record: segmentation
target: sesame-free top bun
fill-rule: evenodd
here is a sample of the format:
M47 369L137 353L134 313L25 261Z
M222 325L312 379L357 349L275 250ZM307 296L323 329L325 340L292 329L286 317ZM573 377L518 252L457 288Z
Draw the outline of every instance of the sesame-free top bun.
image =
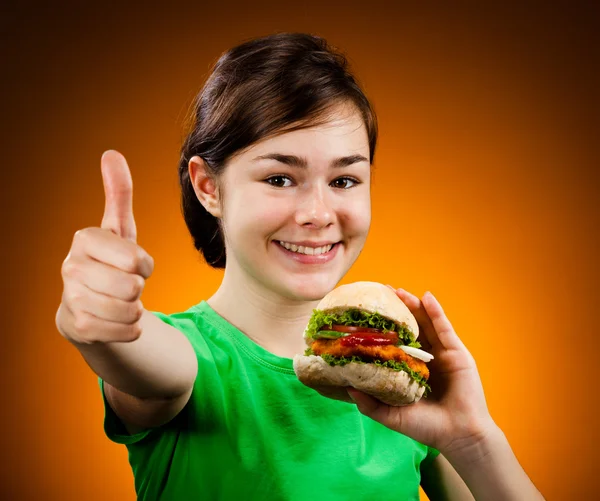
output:
M327 397L348 402L353 402L346 391L346 387L353 387L370 395L389 405L396 406L408 405L419 401L424 394L425 388L415 381L407 372L399 371L369 363L350 362L342 366L331 366L319 355L302 355L296 354L293 359L293 368L299 380L305 385L312 388ZM377 313L397 323L405 323L417 339L419 332L417 321L408 308L390 287L374 282L362 281L340 286L329 293L321 300L316 309L331 313L341 313L350 308L356 308L373 313ZM306 340L309 345L312 341Z
M385 317L398 323L405 323L412 332L416 340L419 334L419 328L416 320L408 308L390 287L376 282L360 281L340 286L330 292L321 300L315 309L327 312L338 313L351 308L356 308L373 313L378 313Z

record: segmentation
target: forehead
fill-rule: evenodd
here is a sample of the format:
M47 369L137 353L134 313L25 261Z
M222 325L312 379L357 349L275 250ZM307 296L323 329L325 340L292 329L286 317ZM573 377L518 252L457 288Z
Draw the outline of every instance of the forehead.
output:
M316 161L358 153L369 158L369 144L367 131L363 120L359 112L355 108L347 106L343 107L339 106L332 110L322 124L311 126L297 130L279 133L259 141L240 154L240 158L249 159L261 155L274 152L300 154L310 160Z

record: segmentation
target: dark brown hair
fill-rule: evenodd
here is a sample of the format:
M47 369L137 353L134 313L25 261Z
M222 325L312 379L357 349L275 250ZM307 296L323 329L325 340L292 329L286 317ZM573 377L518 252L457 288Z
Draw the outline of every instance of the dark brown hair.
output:
M247 41L231 49L221 56L193 105L190 131L182 146L179 168L179 176L182 193L182 211L196 249L201 251L208 264L215 268L224 268L226 262L224 238L220 220L209 213L198 200L189 177L188 162L195 155L203 159L213 179L217 180L224 170L228 160L236 153L269 136L321 124L327 121L329 111L339 104L352 103L361 114L367 130L372 164L377 140L377 123L374 111L349 69L346 57L332 47L322 38L304 33L280 33Z

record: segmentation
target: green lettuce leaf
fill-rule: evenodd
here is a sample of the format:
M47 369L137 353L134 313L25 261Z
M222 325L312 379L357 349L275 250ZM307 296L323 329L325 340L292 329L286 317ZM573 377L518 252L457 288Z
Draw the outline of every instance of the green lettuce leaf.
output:
M338 338L344 337L350 334L351 333L346 333L342 332L327 330L321 330L316 333L315 332L314 338L317 339L340 339Z
M425 388L423 397L427 397L428 394L431 393L431 389L426 380L420 373L413 370L404 362L392 361L393 360L384 361L376 359L372 361L364 360L361 357L353 356L349 358L345 357L337 357L327 354L322 354L321 357L327 363L332 366L343 366L349 363L372 363L378 366L388 368L397 371L402 371L406 372L421 386ZM314 353L309 347L305 352L306 356L314 355Z
M313 314L308 324L305 335L308 341L312 341L321 337L331 339L333 335L325 329L323 334L319 333L320 329L325 326L331 328L333 324L342 325L366 327L380 329L384 332L393 331L399 333L399 344L417 348L421 348L421 344L415 340L414 336L405 323L398 324L384 317L378 313L371 313L357 309L349 309L340 314L330 313L326 313L320 310L314 309ZM335 338L348 335L350 333L334 333L339 334Z

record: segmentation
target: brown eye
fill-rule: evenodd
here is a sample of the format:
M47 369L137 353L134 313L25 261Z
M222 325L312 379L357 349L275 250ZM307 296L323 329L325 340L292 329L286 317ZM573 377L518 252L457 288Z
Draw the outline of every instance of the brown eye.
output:
M266 182L271 185L277 187L286 187L285 182L290 180L291 179L286 176L280 175L276 175L270 177L266 179Z
M337 179L333 181L332 185L337 188L344 189L348 189L353 187L360 183L354 179L347 177L343 177Z

